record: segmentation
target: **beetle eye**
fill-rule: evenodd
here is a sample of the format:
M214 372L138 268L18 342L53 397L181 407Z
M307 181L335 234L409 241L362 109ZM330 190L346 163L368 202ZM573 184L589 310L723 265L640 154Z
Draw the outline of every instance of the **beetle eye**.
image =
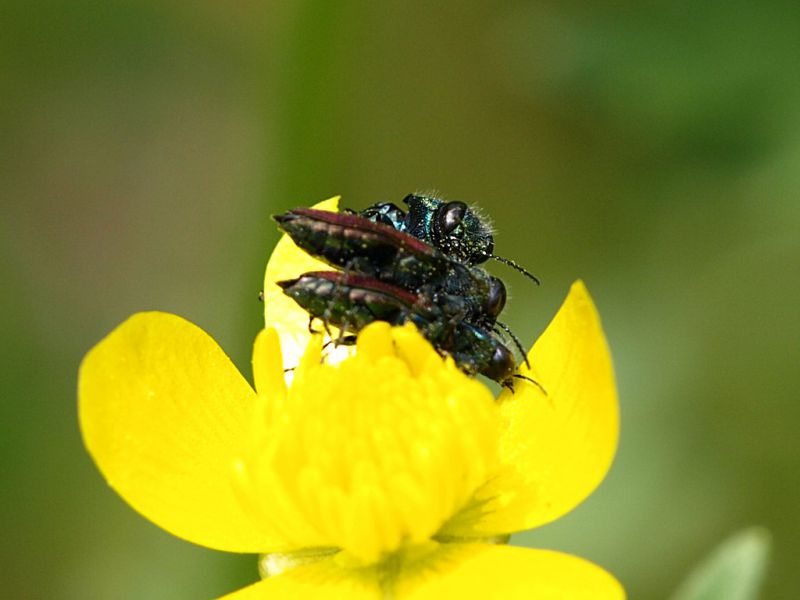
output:
M498 382L502 382L510 378L515 368L515 359L509 350L502 345L498 344L487 366L481 373Z
M453 201L445 204L437 209L436 222L441 235L446 236L450 234L462 221L468 207L463 202Z
M496 317L502 312L507 299L506 288L500 279L492 277L489 290L487 296L485 309L489 315L489 316Z

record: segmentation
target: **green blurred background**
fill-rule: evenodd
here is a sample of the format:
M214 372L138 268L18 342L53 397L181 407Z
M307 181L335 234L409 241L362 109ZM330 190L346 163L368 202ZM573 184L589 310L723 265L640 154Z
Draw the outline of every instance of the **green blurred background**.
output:
M142 0L2 1L0 8L0 141L2 380L1 596L9 598L84 599L212 598L257 579L255 558L208 551L173 538L131 511L104 483L83 449L76 422L76 370L84 352L131 312L157 308L186 316L212 334L245 372L262 311L257 298L265 260L278 235L268 215L340 193L354 209L423 189L482 205L496 222L498 251L526 265L545 281L541 289L497 264L512 288L508 321L525 340L535 339L576 277L585 278L599 306L614 354L622 403L622 441L613 471L597 493L562 521L513 538L515 543L572 551L606 566L624 582L632 599L665 598L694 563L727 534L742 526L761 523L774 533L774 557L764 598L800 598L800 385L800 13L795 2L730 0L641 2L305 2L283 3Z

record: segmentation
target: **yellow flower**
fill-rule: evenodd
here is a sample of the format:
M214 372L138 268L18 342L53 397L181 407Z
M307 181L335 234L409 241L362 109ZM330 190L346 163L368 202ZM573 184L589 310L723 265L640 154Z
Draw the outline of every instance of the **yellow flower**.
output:
M532 370L521 369L547 388L547 397L531 384L493 398L486 386L460 372L450 359L442 359L412 326L393 328L378 322L360 332L355 352L334 365L321 359L321 340L307 333L308 316L277 292L274 282L320 266L283 238L272 255L265 284L266 327L255 340L253 356L254 390L215 343L200 329L177 316L157 312L135 314L90 351L82 363L79 379L79 417L85 444L111 487L148 519L181 538L218 550L264 554L259 565L265 579L224 598L231 600L298 598L497 598L615 600L625 598L620 584L604 570L579 558L557 552L498 545L509 534L548 523L571 510L595 489L609 469L618 441L618 409L611 361L597 314L583 283L574 284L563 306L530 352ZM286 383L284 366L295 367L291 384ZM336 199L323 206L335 209Z

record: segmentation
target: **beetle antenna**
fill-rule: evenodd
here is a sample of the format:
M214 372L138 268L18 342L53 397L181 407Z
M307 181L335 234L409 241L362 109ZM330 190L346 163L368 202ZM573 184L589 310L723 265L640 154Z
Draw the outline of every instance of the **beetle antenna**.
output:
M523 346L519 339L508 326L501 322L497 321L494 323L499 327L506 333L510 336L522 356L527 367L529 370L531 367L527 355Z
M529 377L516 373L512 375L513 378L520 379L527 381L533 384L539 388L544 394L546 396L548 395L546 391L540 383Z
M512 260L492 254L490 254L489 257L513 268L529 278L534 281L537 285L541 284L540 280L534 275L522 267Z

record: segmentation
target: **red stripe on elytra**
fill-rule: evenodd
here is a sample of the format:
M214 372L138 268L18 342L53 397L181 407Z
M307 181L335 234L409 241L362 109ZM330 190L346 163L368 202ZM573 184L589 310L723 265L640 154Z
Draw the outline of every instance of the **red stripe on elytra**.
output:
M315 271L303 273L300 277L314 277L349 286L366 289L383 293L399 299L409 305L413 305L418 301L418 297L412 293L404 289L372 278L359 275L350 274L346 274L340 271Z
M337 213L307 208L298 208L289 211L289 213L349 228L373 232L392 239L396 245L412 249L421 254L443 256L439 251L413 236L397 230L387 225L373 222L366 218L357 215L345 213Z

